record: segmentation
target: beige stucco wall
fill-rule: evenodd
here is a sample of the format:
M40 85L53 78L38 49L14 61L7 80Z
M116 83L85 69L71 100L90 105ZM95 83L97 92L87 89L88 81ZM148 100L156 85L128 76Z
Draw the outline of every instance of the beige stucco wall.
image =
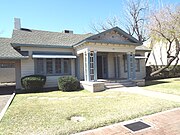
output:
M114 69L114 53L108 53L107 58L108 56L107 60L108 58L108 78L115 78Z
M83 58L83 54L81 54L79 55L80 63L80 70L79 68L80 72L80 80L83 80L84 78L84 67Z
M0 68L0 83L3 82L15 82L15 68Z
M21 51L29 51L29 57L30 58L21 60L21 77L34 74L34 59L32 57L32 53L33 51L50 52L72 52L74 53L73 49L65 48L59 49L61 48L43 48L27 47L21 47ZM45 87L56 87L57 85L58 78L61 76L47 76L46 81ZM75 59L71 59L71 72L74 77L75 75Z
M125 45L113 44L93 43L84 43L84 44L78 47L75 47L75 49L77 52L77 54L81 54L82 53L88 49L90 51L105 52L130 52L135 53L135 47L137 46L131 45Z

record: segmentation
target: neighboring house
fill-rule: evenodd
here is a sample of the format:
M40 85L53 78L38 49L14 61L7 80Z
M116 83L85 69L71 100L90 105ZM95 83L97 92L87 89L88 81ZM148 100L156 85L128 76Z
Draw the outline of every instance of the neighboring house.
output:
M119 28L117 27L110 29L95 35L91 34L73 34L73 31L66 30L63 32L53 32L21 28L20 24L20 20L16 19L15 22L15 28L12 35L11 44L7 43L7 47L14 51L14 53L8 52L4 55L11 56L12 54L12 58L16 59L16 87L20 89L20 78L28 75L37 74L46 75L47 79L45 87L53 87L57 86L57 81L58 77L70 75L75 76L80 80L82 80L82 84L95 88L95 87L100 90L103 86L103 83L97 82L98 79L120 79L135 80L139 80L144 78L146 74L145 69L145 59L144 54L148 49L145 47L137 40ZM5 57L0 54L0 58L10 62L11 58L5 56Z
M150 40L146 42L145 45L148 46L152 46L151 44L153 44L152 50L150 53L149 57L147 61L146 66L158 65L157 66L167 65L168 60L167 57L168 44L165 44L167 43L161 41L156 43L152 43ZM175 52L176 47L175 49L175 43L173 43L171 48L170 53L172 55L174 55L176 51ZM174 61L173 61L171 65L174 65L176 60ZM178 65L180 65L180 61L179 60ZM148 55L147 52L146 55ZM180 54L179 57L180 59Z

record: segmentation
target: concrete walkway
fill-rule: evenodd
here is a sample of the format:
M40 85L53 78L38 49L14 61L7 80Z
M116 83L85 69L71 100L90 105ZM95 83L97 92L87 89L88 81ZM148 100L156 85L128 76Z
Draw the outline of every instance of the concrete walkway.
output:
M136 87L131 87L117 88L107 90L109 91L119 91L131 93L142 95L146 96L151 97L162 99L163 99L176 102L180 102L180 96L177 95L167 94L159 92L145 90L140 87L134 86Z
M15 87L13 86L0 86L0 122L1 120L9 106L11 102L14 97L15 93L14 94Z
M152 115L146 116L136 119L129 121L119 123L104 127L79 133L73 135L180 135L180 108L176 108L178 109L173 109L168 111L157 113ZM141 130L134 132L125 127L124 125L129 123L136 122L138 121L141 121L146 123L150 125L151 127Z

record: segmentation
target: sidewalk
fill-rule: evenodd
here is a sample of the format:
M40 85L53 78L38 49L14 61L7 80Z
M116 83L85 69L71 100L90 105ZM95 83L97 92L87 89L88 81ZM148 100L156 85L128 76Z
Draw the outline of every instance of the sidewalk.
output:
M159 92L144 90L140 87L136 86L135 87L131 87L119 88L110 89L109 91L119 91L131 93L138 94L145 96L152 97L156 98L163 99L176 102L180 102L180 96L176 95L163 93Z
M9 87L5 86L0 86L0 122L5 113L11 102L14 97L15 93L14 92L14 88L15 90L14 86L7 86Z
M136 119L129 121L119 123L104 127L79 133L73 135L179 135L180 133L180 108L176 108L178 109L174 109L163 112L158 113ZM139 120L144 122L150 125L151 127L138 131L135 132L131 131L124 126L125 123L129 123L133 121L139 121Z

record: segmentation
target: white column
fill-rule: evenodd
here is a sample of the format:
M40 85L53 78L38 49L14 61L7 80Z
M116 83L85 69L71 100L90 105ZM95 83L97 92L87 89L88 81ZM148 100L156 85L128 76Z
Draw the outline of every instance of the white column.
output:
M87 66L87 81L88 81L92 80L90 78L90 51L88 49L87 53L86 58L87 56L87 64L86 62Z
M94 81L97 81L97 51L94 51Z

